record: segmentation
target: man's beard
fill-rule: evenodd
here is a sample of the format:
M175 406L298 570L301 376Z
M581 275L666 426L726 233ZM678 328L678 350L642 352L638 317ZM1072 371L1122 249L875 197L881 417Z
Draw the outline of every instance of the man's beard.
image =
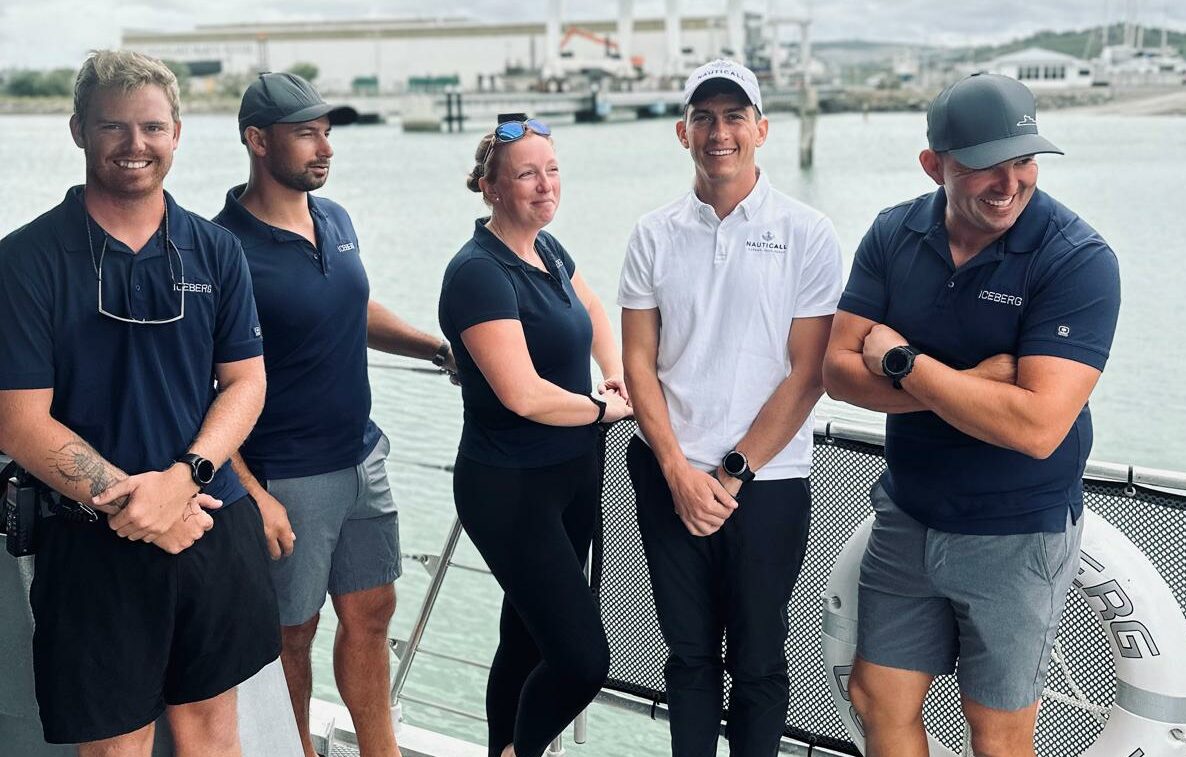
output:
M306 167L299 170L292 170L282 166L271 166L271 173L278 182L294 190L307 192L321 188L326 182L328 178L328 169L325 175L320 177L313 174L312 170Z

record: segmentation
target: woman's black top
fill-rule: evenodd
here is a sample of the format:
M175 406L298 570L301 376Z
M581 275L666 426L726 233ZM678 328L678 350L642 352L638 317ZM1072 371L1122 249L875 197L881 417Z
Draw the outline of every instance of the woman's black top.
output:
M438 312L441 329L453 347L460 377L465 419L459 449L461 455L492 466L515 468L539 467L570 460L591 450L596 438L594 426L563 427L540 424L511 412L502 404L465 347L461 334L470 327L491 320L510 319L520 320L533 366L540 377L573 393L591 393L590 357L592 341L592 321L571 285L576 263L554 237L541 230L534 246L548 271L542 271L520 259L485 226L486 218L477 219L472 239L460 249L445 270Z

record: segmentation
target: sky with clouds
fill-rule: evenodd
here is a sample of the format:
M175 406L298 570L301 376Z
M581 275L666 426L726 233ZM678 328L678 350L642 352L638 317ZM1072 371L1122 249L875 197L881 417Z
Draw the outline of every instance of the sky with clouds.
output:
M414 17L426 16L424 0L156 0L149 2L117 0L0 0L0 68L39 68L77 65L88 49L117 46L123 29L183 31L201 24ZM1181 0L813 0L816 40L858 39L956 46L1007 41L1043 29L1080 29L1122 19L1126 11L1142 24L1186 31L1186 3ZM543 20L547 3L542 0L448 0L436 6L445 14L484 20ZM566 19L615 18L618 4L612 0L566 0ZM723 13L727 0L681 0L686 15ZM661 17L665 6L663 0L634 0L636 17ZM788 14L802 9L807 0L773 0L779 11ZM746 10L764 11L772 0L748 0Z

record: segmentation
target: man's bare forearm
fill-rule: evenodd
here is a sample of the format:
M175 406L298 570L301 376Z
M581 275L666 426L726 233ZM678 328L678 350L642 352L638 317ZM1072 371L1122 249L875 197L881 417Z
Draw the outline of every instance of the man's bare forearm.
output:
M782 381L761 409L745 435L735 446L744 452L751 468L756 471L766 464L792 441L823 393L823 386L817 372L814 378L809 370L794 371Z
M237 450L229 457L229 461L233 469L247 493L258 500L258 493L265 490L263 486L250 470L242 456L241 451Z
M228 364L236 367L231 377L220 372L220 391L208 410L199 432L190 447L191 451L210 460L217 468L228 461L233 453L240 447L252 429L263 407L266 390L262 358L253 358L247 361L239 361L246 365ZM226 366L220 366L219 371L225 371Z
M127 478L126 473L102 457L92 446L71 430L46 413L29 413L20 418L6 407L0 415L0 422L6 427L2 442L5 452L40 481L72 500L87 502L114 484ZM126 496L112 504L121 509L127 502Z
M831 398L874 411L895 414L924 411L928 409L924 404L907 392L894 388L890 379L874 374L865 366L861 353L845 349L834 349L829 352L824 364L824 379L827 392Z
M368 304L367 318L367 347L387 353L427 360L435 355L442 342L441 337L432 335L415 328L387 308L371 299Z
M672 429L665 398L657 376L653 369L632 369L628 361L626 371L626 380L636 421L653 453L666 474L671 467L686 464L687 460Z

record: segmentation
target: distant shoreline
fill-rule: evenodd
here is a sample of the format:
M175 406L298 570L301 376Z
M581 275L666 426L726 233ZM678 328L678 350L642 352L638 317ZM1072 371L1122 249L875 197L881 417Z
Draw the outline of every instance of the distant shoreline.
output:
M1096 115L1186 116L1186 86L1124 89L1092 88L1036 92L1040 110L1059 110ZM823 112L830 113L855 112L916 112L925 109L933 93L912 89L885 90L853 88L826 103L821 103ZM68 97L22 97L0 96L0 115L69 115L72 111L72 99ZM236 114L239 103L234 97L190 96L183 99L183 115L203 113Z

